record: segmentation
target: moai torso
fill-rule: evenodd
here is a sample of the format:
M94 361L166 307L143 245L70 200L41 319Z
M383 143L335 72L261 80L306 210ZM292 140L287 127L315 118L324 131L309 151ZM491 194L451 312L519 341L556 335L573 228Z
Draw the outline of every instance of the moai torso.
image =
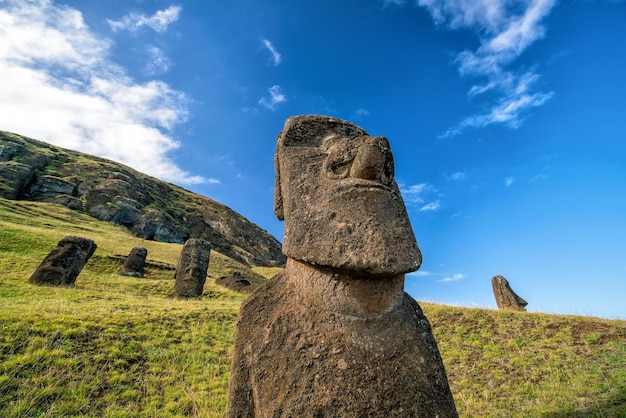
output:
M277 175L275 210L278 217L285 220L285 237L283 251L288 257L286 269L256 291L242 305L236 332L229 386L227 417L403 417L426 416L453 417L457 415L442 361L429 324L417 303L403 291L404 274L419 268L421 257L398 189L393 177L393 162L386 138L368 136L363 130L345 121L321 116L299 116L288 120L278 140L276 163Z

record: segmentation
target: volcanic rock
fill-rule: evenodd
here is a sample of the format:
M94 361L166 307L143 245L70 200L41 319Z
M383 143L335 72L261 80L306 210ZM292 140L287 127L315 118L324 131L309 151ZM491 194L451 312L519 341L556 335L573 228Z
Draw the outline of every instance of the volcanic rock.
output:
M126 227L138 237L164 242L182 243L193 237L209 241L213 249L242 263L266 266L283 266L286 259L281 250L281 244L272 236L231 209L215 201L145 175L123 165L104 159L64 149L15 134L0 131L0 197L10 199L20 199L61 204L71 209L87 213L97 219L112 222Z
M206 279L209 264L211 247L209 242L202 240L191 238L185 242L180 255L176 269L175 278L175 287L172 296L177 297L192 298L201 296Z
M29 279L29 282L35 284L43 284L59 286L73 286L77 277L88 260L93 254L98 246L91 239L75 236L65 236L58 244L44 259Z
M497 275L492 278L492 286L497 305L499 310L526 311L525 307L529 303L523 299L512 290L507 279L500 275Z
M456 410L441 357L429 323L417 302L404 292L404 273L419 269L421 257L398 187L393 178L393 161L388 142L385 137L371 137L359 127L338 119L320 116L299 116L288 119L277 141L276 169L275 214L285 221L285 253L288 257L286 269L258 289L242 304L236 331L230 374L227 417L457 417Z
M134 247L130 252L128 256L125 260L123 266L117 273L119 275L135 277L142 278L144 275L144 269L146 262L147 253L147 249L143 247Z

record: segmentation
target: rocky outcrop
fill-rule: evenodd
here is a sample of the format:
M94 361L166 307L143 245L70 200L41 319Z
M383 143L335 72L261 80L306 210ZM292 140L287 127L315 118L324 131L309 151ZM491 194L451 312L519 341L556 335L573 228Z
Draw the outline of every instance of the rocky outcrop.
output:
M115 223L126 227L135 235L145 239L166 242L183 243L190 238L206 239L214 250L243 263L267 266L283 266L285 261L280 243L272 236L231 209L213 200L148 176L123 165L112 161L64 149L15 134L0 131L0 198L40 201L61 204L73 210L84 212L98 219Z

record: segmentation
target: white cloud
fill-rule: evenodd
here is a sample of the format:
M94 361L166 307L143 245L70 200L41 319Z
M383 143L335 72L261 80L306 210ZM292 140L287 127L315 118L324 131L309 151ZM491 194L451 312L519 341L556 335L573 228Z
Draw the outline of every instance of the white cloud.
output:
M425 212L435 211L438 210L441 206L440 202L438 199L437 201L431 202L425 205L420 208L420 211Z
M467 175L463 172L455 172L448 176L447 174L446 177L449 181L460 181L466 179Z
M458 281L464 278L466 276L463 274L459 273L448 276L436 281L439 282L443 282L441 283L449 282L453 282Z
M351 118L357 120L358 120L370 115L370 111L364 108L358 108L353 114Z
M280 53L279 53L270 41L266 39L263 39L262 42L266 49L271 53L274 66L278 66L281 62L282 61L282 57Z
M432 276L432 273L428 271L423 270L420 270L406 274L409 276L425 277Z
M138 84L127 76L124 69L108 59L111 41L98 38L84 22L80 12L67 6L56 6L49 0L5 0L0 11L0 108L0 128L32 137L57 145L115 160L158 178L177 183L190 184L217 181L186 173L168 157L168 153L181 145L172 135L172 130L187 119L188 97L159 80Z
M145 26L152 28L155 32L163 32L167 30L168 26L178 20L182 7L180 6L171 6L166 9L157 11L154 15L150 16L133 12L125 16L120 21L107 20L107 22L114 31L125 30L134 32Z
M389 6L403 6L406 2L408 0L384 0L383 8L385 8Z
M149 46L147 50L149 61L146 66L145 70L147 74L153 76L162 74L166 73L169 69L171 65L171 61L164 53L160 48L153 46Z
M433 195L435 195L438 191L434 186L428 183L421 183L408 186L408 187L402 184L399 185L402 196L407 206L417 207L420 212L426 212L435 211L441 208L441 204L439 200L431 201L427 203L427 200L431 200Z
M506 177L504 181L506 187L510 187L515 181L515 177Z
M461 75L479 77L485 79L484 83L473 86L468 93L471 98L489 91L496 91L500 98L491 103L487 111L464 119L457 125L449 129L439 137L451 137L459 134L468 127L484 127L493 123L503 124L511 128L516 128L520 126L527 111L547 103L554 93L534 92L534 85L540 76L531 72L520 73L508 68L532 43L544 37L546 31L541 22L551 12L557 0L527 0L523 1L497 0L418 0L417 4L428 10L437 25L446 25L451 29L471 29L480 37L480 47L475 51L464 50L458 54L456 60Z
M427 183L421 183L408 186L400 185L400 189L404 200L407 204L419 204L424 203L425 199L425 195L436 192L437 190L431 184Z
M273 111L279 103L283 103L287 101L286 97L282 91L282 88L278 85L274 85L268 89L269 97L263 97L259 100L259 104L260 104Z

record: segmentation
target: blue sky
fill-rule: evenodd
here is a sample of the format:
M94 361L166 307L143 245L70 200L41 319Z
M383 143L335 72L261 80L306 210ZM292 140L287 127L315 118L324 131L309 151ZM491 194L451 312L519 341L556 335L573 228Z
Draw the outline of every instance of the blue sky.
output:
M327 0L305 1L253 0L211 1L119 0L0 0L0 128L117 161L225 203L282 240L282 224L273 215L273 156L276 137L288 116L307 113L325 114L354 121L373 135L387 135L395 155L396 173L424 259L421 270L406 277L406 290L418 300L459 305L495 308L490 277L503 274L532 311L626 319L626 24L626 2L617 0L405 0Z

